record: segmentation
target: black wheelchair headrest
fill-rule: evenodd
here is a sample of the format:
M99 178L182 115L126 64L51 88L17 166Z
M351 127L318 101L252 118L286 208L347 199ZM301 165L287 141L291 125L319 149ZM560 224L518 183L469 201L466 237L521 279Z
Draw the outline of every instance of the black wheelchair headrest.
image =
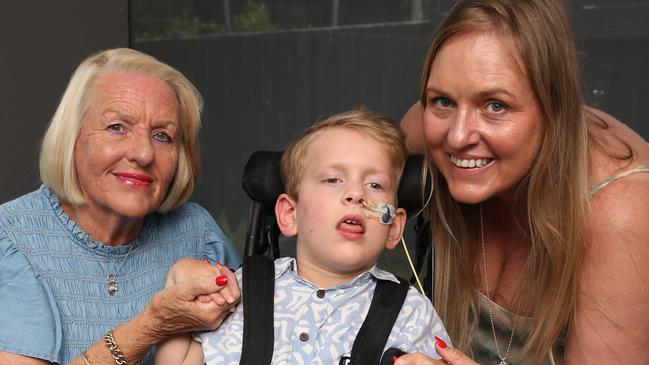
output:
M284 151L256 151L250 157L244 168L242 180L242 186L244 190L251 199L265 206L274 206L277 198L284 190L281 178L281 158Z
M281 178L281 164L282 151L256 151L250 157L244 169L242 184L243 189L252 200L266 207L274 207L277 198L284 190ZM421 181L421 175L424 159L422 155L410 155L407 160L401 180L398 195L399 206L405 209L409 217L419 212L423 205Z

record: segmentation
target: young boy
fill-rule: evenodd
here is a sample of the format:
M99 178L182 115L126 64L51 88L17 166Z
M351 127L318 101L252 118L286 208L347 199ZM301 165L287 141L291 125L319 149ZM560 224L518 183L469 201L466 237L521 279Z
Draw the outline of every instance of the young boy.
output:
M297 236L296 258L281 258L275 261L274 331L273 364L342 364L349 357L355 339L368 311L378 279L399 282L393 275L376 267L377 260L384 248L393 249L400 241L406 218L403 208L395 208L398 183L405 164L406 150L402 132L389 120L371 112L361 110L335 115L312 126L285 151L282 160L282 177L286 192L278 197L275 208L278 226L284 236ZM172 340L158 347L156 364L238 364L241 358L244 302L240 304L216 331L196 334L195 341ZM448 342L448 334L428 299L410 287L400 312L389 336L385 348L395 347L407 352L420 352L438 358L434 348L436 335ZM241 269L236 275L241 281Z

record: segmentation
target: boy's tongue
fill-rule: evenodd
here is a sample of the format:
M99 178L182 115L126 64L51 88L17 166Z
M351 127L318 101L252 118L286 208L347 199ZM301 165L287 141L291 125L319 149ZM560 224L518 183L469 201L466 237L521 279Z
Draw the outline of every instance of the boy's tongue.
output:
M344 222L343 222L339 224L339 228L340 230L352 233L363 233L364 229L363 228L360 224L355 224Z

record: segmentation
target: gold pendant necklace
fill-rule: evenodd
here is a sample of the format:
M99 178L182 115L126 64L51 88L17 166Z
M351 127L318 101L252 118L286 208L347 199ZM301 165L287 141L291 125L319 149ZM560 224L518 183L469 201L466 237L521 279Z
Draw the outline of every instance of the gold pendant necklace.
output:
M518 316L520 309L521 301L520 296L517 300L516 309L513 314L512 323L512 327L506 351L504 355L502 355L498 344L494 323L490 293L487 275L487 263L485 245L484 224L482 204L480 204L479 207L480 229L480 237L482 254L484 282L484 289L486 290L488 311L495 348L500 361L497 365L510 365L505 361L510 354L511 347L517 324ZM534 252L533 245L531 246L524 270L522 279L521 294L525 289L528 271L527 269Z

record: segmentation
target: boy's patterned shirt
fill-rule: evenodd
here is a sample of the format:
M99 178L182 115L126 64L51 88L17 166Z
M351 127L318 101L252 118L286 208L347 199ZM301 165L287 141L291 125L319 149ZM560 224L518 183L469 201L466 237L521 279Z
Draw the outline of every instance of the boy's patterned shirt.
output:
M329 288L320 288L297 275L296 262L294 258L279 258L275 263L274 333L275 342L272 364L339 364L341 357L350 356L353 343L369 309L377 279L399 282L394 275L374 267L349 282ZM385 347L396 347L407 352L421 352L438 359L434 348L434 336L438 336L450 343L447 332L429 300L411 287ZM243 308L241 303L216 331L196 334L195 338L201 342L207 365L238 364L241 356L243 325ZM241 283L241 269L235 273Z

